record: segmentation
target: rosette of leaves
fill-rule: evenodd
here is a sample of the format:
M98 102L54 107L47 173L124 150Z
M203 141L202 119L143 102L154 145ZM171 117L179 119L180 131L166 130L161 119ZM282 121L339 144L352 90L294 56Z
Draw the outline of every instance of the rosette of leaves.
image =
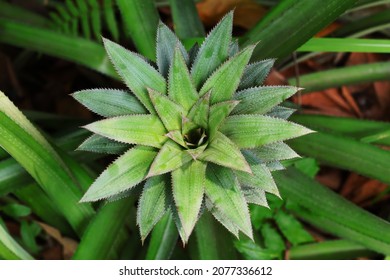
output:
M293 111L278 104L298 91L297 87L261 87L273 64L273 59L248 64L255 45L239 50L237 42L232 41L232 13L228 13L209 34L201 46L195 46L188 52L172 31L162 23L158 25L156 66L138 54L134 53L111 41L104 39L105 48L114 66L130 91L103 89L95 89L76 92L73 96L90 110L106 118L84 126L94 134L81 145L80 149L98 152L116 153L125 151L95 180L81 201L95 201L103 199L117 199L131 194L134 189L142 189L138 204L137 221L143 241L168 210L173 216L183 243L187 241L197 221L204 211L210 211L214 217L236 236L241 232L252 238L252 231L248 203L253 203L267 207L266 192L279 195L271 171L282 168L280 161L299 156L282 141L312 132L306 128L286 120Z

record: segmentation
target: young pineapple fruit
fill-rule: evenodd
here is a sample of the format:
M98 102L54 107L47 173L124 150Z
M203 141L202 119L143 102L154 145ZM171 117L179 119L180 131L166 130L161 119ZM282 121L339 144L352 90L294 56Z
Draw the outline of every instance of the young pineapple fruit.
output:
M233 13L228 13L209 34L200 47L195 46L187 53L183 45L166 25L159 23L157 34L157 69L140 55L127 50L114 42L104 39L105 48L113 64L130 91L103 89L84 90L74 93L74 98L94 112L107 118L84 126L94 134L79 147L83 150L110 153L124 153L99 176L82 198L83 202L105 199L117 199L131 194L134 189L143 188L138 205L137 223L143 240L168 210L173 217L182 240L186 243L203 211L210 211L214 217L237 237L240 231L252 239L252 231L248 203L253 203L267 207L266 192L279 196L271 171L283 168L279 161L299 156L282 141L310 133L309 129L286 120L294 110L277 105L300 89L295 87L261 87L273 64L273 59L248 64L255 45L239 50L237 42L231 41Z

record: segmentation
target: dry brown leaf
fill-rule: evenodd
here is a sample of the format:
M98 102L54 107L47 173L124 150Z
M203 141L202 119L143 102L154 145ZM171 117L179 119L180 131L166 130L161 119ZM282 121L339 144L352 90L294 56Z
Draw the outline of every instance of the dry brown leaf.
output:
M234 25L249 29L255 25L263 16L267 10L263 7L257 3L252 0L204 0L197 4L198 13L203 23L207 26L213 26L228 12L235 9L234 16Z
M70 259L73 255L77 248L78 244L76 241L67 237L63 237L59 230L53 227L41 222L38 222L38 223L46 233L62 245L63 251L63 255L64 259Z

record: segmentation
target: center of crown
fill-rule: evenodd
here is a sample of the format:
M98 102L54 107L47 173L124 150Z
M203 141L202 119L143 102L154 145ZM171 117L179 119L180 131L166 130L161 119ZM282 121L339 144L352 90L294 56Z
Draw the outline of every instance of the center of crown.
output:
M184 135L184 140L187 146L191 149L197 148L198 147L206 143L208 139L205 128L199 127L189 131L188 133Z

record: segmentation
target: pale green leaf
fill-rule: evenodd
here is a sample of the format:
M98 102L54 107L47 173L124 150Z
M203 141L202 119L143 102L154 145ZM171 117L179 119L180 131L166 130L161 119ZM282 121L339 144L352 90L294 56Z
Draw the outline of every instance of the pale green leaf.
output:
M213 139L219 127L225 119L239 102L240 101L236 101L232 100L232 101L221 102L215 104L210 107L209 120L209 139Z
M237 147L231 140L221 133L217 132L213 140L209 144L203 153L199 155L199 159L203 161L207 161L215 163L219 165L238 170L248 173L252 172L249 166L241 152Z
M167 77L170 65L173 60L175 47L179 49L186 63L188 64L189 57L184 47L180 41L174 33L164 23L160 21L158 26L157 35L157 63L159 71L164 77Z
M95 201L113 196L132 188L143 180L147 174L148 171L153 160L158 153L149 147L136 146L124 154L111 164L96 180L91 186L81 200L82 202L91 201Z
M260 61L247 65L246 67L238 88L240 90L253 87L261 86L265 80L269 73L275 61L275 59L269 59L261 61Z
M169 210L169 211L176 226L178 232L183 244L183 246L186 244L189 238L189 236L187 236L179 216L177 209L174 204L175 203L171 203ZM172 198L171 198L172 200L174 199Z
M172 177L173 195L178 214L184 231L187 238L189 237L197 221L203 199L205 179L206 164L200 161L192 161L172 172Z
M221 132L223 133L241 148L253 148L272 143L298 137L312 132L313 131L300 125L280 119L259 115L237 115L233 116L229 116L221 127Z
M166 83L164 77L160 75L158 71L146 62L140 55L136 54L109 40L103 39L106 50L113 64L125 83L134 94L149 111L150 113L154 113L153 107L148 95L147 88L150 88L164 94L166 93Z
M130 145L128 144L123 143L114 141L96 134L94 134L88 138L82 143L80 145L77 149L77 150L94 152L98 153L115 154L120 154L125 151L125 150L130 148Z
M207 198L205 201L206 201L206 206L207 208L218 222L219 222L230 232L238 238L239 236L239 229L235 224L234 222L233 222L224 215L210 200L210 199Z
M267 162L266 165L269 170L272 171L284 170L286 168L279 162L281 161L273 161L271 162Z
M194 61L191 72L196 88L200 88L201 86L211 74L213 72L217 69L219 65L223 63L229 56L229 48L231 40L232 30L233 13L231 11L222 19L214 29L210 32L201 46Z
M180 105L187 111L193 106L198 99L198 94L194 85L182 54L177 47L175 51L172 64L169 72L168 87L168 94L170 98Z
M287 119L297 110L295 109L294 109L282 106L276 106L268 112L265 114L271 117L279 118L283 119Z
M178 144L185 148L187 148L187 147L184 141L183 136L180 130L172 130L166 134L166 136L174 141Z
M110 139L125 143L134 144L138 144L155 147L159 148L166 141L167 137L165 136L166 132L165 128L157 116L153 115L132 115L128 116L122 116L98 121L85 126L86 129Z
M231 58L219 67L207 80L202 87L199 93L200 97L210 91L211 91L211 104L213 104L224 101L230 100L235 92L237 88L246 65L248 63L255 46L249 46L243 50L235 56Z
M177 130L181 130L182 115L184 114L184 110L182 107L171 100L165 95L163 95L151 89L149 89L150 98L161 120L168 131Z
M0 220L0 259L11 260L31 260L34 258L20 246L5 229Z
M238 181L233 172L229 169L211 164L208 164L206 172L206 176L205 193L215 207L219 209L225 217L233 222L244 234L253 239L251 223L248 208L245 198L239 186Z
M252 152L244 150L243 154L251 169L253 173L251 174L239 171L235 172L239 181L242 186L248 186L254 188L258 188L265 191L276 195L280 197L279 191L269 170L266 165L259 160Z
M190 120L199 126L205 128L205 130L208 126L209 108L210 97L210 93L206 93L203 97L201 97L191 109L189 112L187 116Z
M143 105L133 96L126 92L121 90L107 89L92 89L88 90L84 90L76 92L72 95L76 100L82 104L87 108L95 113L100 115L104 117L112 117L124 115L135 114L143 114L147 112Z
M232 57L236 55L239 51L239 47L238 40L236 39L232 39L234 40L230 43L229 48L229 57Z
M208 144L206 143L194 149L188 149L184 151L186 152L195 160L199 159L198 158L204 151L207 148Z
M256 187L246 186L241 186L241 188L247 202L248 203L255 204L260 206L269 207L268 204L266 197L265 191L260 188Z
M265 87L259 87L251 88L238 92L234 95L234 99L241 101L233 110L233 114L264 114L271 110L271 109L296 93L300 89L296 87L284 86L269 86Z
M276 142L274 143L268 144L252 150L253 153L263 162L267 162L283 160L295 158L299 158L300 156L291 148L286 144L283 142Z
M166 212L168 207L169 199L167 192L168 187L164 176L154 176L154 177L147 179L141 195L139 201L137 212L137 223L139 227L142 241L144 241L150 232L153 228Z
M174 170L180 167L188 162L192 160L192 157L176 143L172 139L168 139L164 144L158 153L152 164L148 174L148 177L154 176L166 173Z

